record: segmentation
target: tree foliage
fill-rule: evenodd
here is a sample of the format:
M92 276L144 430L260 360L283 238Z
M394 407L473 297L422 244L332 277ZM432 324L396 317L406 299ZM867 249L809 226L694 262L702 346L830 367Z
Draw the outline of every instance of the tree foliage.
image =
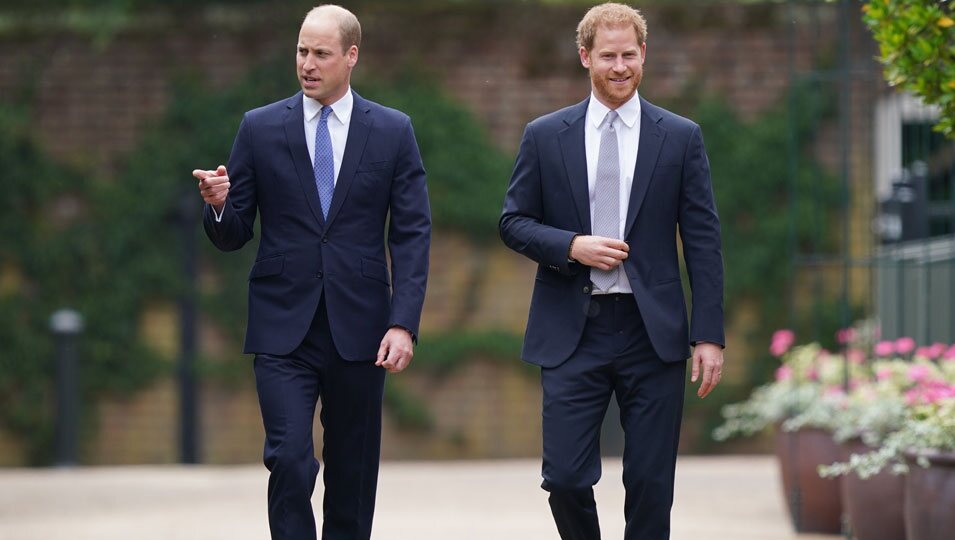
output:
M941 110L941 116L936 128L950 137L955 137L955 34L952 4L946 0L870 0L863 8L863 20L872 32L880 48L880 59L884 66L885 77L890 84L915 93L926 103L939 106Z

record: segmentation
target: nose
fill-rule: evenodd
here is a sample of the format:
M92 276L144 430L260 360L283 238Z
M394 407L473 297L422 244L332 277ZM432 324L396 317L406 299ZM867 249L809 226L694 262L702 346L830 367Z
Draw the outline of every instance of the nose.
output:
M614 62L613 68L612 69L616 72L621 73L626 71L627 67L624 62L622 57L617 57Z
M314 54L308 53L303 64L303 70L307 71L311 71L315 67Z

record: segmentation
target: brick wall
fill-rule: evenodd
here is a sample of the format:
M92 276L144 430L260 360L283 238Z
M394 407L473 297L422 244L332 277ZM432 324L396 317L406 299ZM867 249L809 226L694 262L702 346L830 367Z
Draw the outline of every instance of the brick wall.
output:
M52 157L110 174L120 170L123 158L167 104L171 78L185 72L199 73L212 87L225 87L258 62L288 51L290 93L294 91L293 46L302 13L272 4L265 7L154 14L136 21L105 43L80 35L54 19L0 35L0 96L14 96L31 80L37 87L33 107L35 134ZM468 106L502 149L513 154L527 120L584 99L589 91L586 73L580 66L572 39L582 7L536 5L416 7L398 2L359 10L365 35L354 87L361 92L361 81L391 75L412 65L438 77L445 89ZM790 62L803 71L835 47L835 7L808 9L783 5L694 5L645 8L650 34L642 95L653 101L677 103L684 92L721 94L746 118L777 104L790 81ZM538 455L540 384L521 371L476 359L456 373L441 378L413 371L400 377L425 400L436 418L433 434L403 433L386 419L384 453L388 457L441 457ZM89 463L169 462L176 460L176 399L174 382L165 379L133 398L108 398L95 405L98 429L83 449ZM237 387L203 386L202 405L203 460L219 463L258 461L261 451L262 430L251 375ZM470 326L523 330L535 265L495 245L481 262L487 266L480 304L469 320ZM435 237L430 285L422 327L424 332L442 331L463 300L464 263L474 258L474 249L461 239L440 234ZM171 356L175 341L174 315L167 306L150 310L150 341ZM0 465L26 462L16 442L0 436ZM740 309L741 327L729 330L730 341L756 324L759 317ZM212 351L224 347L218 332L203 327L203 346ZM873 51L859 50L855 55L868 62ZM831 146L821 146L818 153L825 158ZM735 357L746 357L745 349L736 348ZM789 21L798 22L791 35Z
M540 450L540 383L533 371L504 365L489 359L473 358L451 374L426 373L412 369L398 376L401 387L419 397L432 415L433 427L423 431L401 429L387 412L384 417L382 454L385 459L426 459L522 457L538 455ZM163 380L132 397L105 399L95 405L98 425L93 436L83 442L81 462L88 464L172 463L178 461L177 395L174 381ZM260 461L264 437L249 358L236 358L249 364L249 374L240 384L228 387L212 384L202 384L200 422L200 461L207 463L247 463ZM0 466L26 464L25 458L15 440L0 438ZM315 439L321 441L322 428L316 414Z
M293 47L301 14L286 7L248 7L225 16L216 10L159 15L137 19L105 43L79 35L54 18L21 31L0 34L0 96L13 96L27 84L36 84L34 105L36 133L55 157L111 170L136 143L143 129L164 110L172 77L186 72L199 74L211 87L225 87L257 62L288 50L290 95L294 90ZM514 151L525 123L536 116L582 100L588 94L588 81L573 44L575 27L583 8L576 6L541 6L530 3L511 6L418 7L397 3L370 7L360 13L365 35L355 79L358 91L362 80L391 75L412 65L438 77L448 91L468 105L504 150ZM652 100L667 101L688 89L723 94L743 116L751 116L776 103L788 84L790 52L796 69L808 68L821 47L833 47L833 9L813 10L824 15L810 35L796 37L810 45L789 50L789 7L773 5L688 5L684 8L653 6L644 9L650 32L642 95Z

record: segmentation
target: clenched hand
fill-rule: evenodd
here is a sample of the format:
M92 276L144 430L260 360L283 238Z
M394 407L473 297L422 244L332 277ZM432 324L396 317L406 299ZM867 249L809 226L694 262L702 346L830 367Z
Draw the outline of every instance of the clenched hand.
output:
M397 373L405 369L410 363L413 357L413 342L412 337L409 331L400 327L392 327L387 332L381 342L377 356L376 365L385 368L391 373Z
M580 235L575 238L572 243L570 253L571 258L582 264L606 271L618 267L628 256L629 246L621 240L598 236Z

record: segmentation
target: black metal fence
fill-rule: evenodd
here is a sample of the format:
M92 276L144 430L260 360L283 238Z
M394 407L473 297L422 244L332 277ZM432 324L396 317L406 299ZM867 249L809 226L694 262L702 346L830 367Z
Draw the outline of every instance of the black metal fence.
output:
M808 243L791 242L794 277L791 298L794 326L803 320L815 339L830 340L832 314L843 328L861 317L878 319L884 340L907 336L922 344L955 342L955 314L951 305L955 288L955 143L932 129L940 114L937 108L924 105L917 97L894 90L884 81L875 43L861 21L858 1L841 0L838 5L792 0L787 3L792 17L790 48L790 72L793 83L804 81L817 93L837 96L834 115L814 119L815 157L822 157L840 183L841 198L829 227L816 228L816 237ZM815 195L823 191L817 186L801 187L793 183L792 200L810 201L816 216L831 210ZM791 155L793 179L810 156L792 151ZM818 38L828 32L837 32L836 50L818 48L818 44L832 41ZM794 119L806 111L790 110Z

